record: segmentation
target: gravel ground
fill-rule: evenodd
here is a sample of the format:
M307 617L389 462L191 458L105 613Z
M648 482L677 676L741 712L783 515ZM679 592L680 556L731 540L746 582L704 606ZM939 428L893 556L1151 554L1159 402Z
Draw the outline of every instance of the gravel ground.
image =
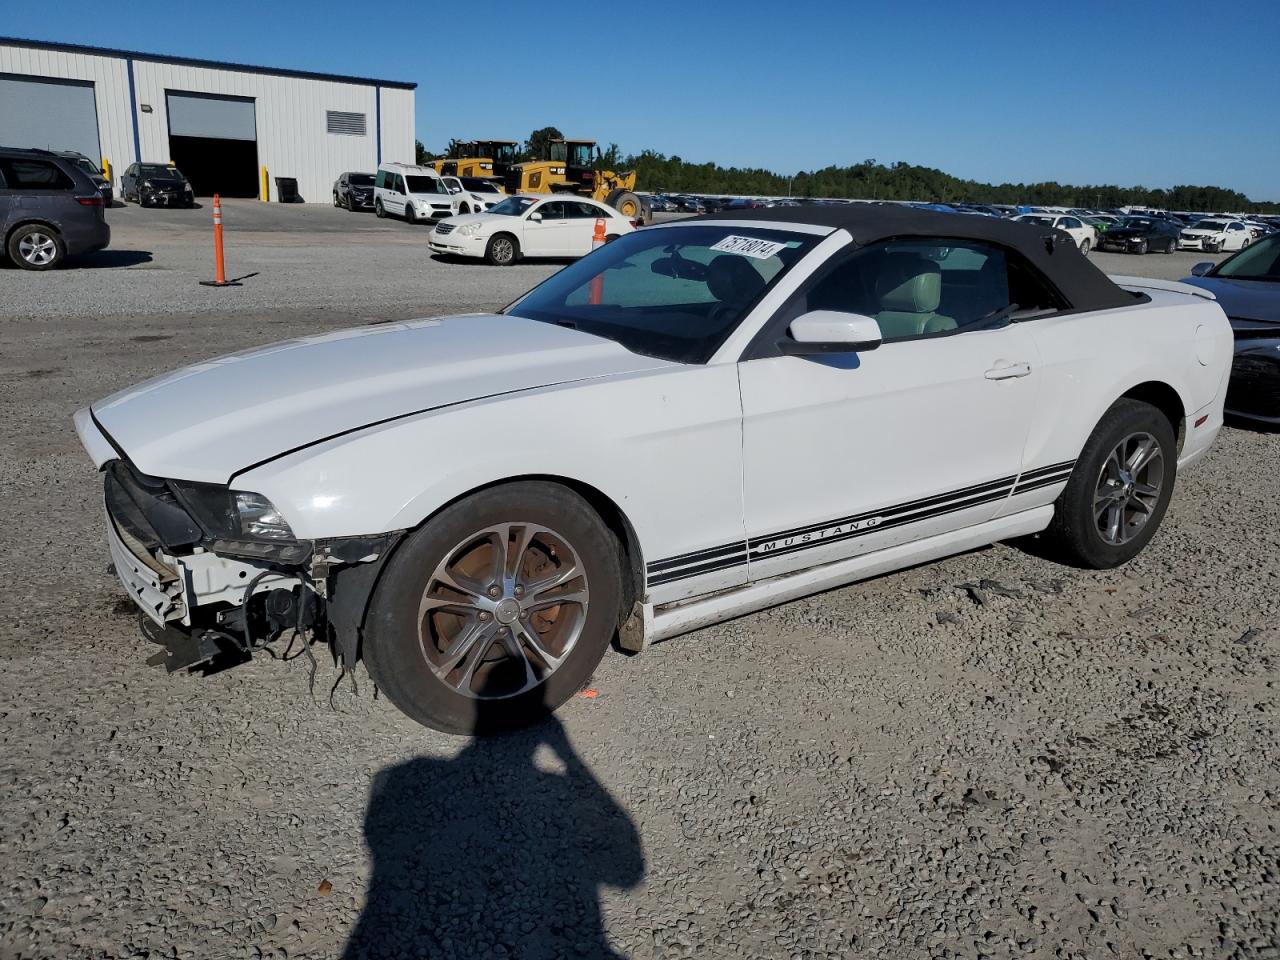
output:
M107 568L95 474L70 430L75 407L175 364L277 338L364 321L497 306L555 267L538 264L497 271L429 260L422 231L323 208L279 209L228 203L229 269L259 275L228 291L195 287L211 266L204 235L181 225L186 211L112 210L117 244L97 261L117 269L78 268L38 277L0 267L0 482L7 494L0 505L0 721L0 958L585 957L1280 957L1280 764L1276 752L1280 650L1280 455L1275 436L1228 428L1210 457L1181 480L1159 537L1125 569L1094 574L1060 567L1019 546L1001 545L806 599L667 642L638 657L607 656L592 688L537 730L474 742L423 731L373 695L368 680L328 693L337 674L324 662L312 697L305 662L264 659L204 678L149 669L130 606ZM1099 258L1109 271L1184 275L1193 255ZM281 217L309 224L301 240Z

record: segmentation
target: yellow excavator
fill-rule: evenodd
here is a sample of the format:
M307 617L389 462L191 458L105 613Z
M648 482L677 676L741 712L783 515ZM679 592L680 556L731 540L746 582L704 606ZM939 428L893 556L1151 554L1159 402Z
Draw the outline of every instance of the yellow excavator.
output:
M505 179L507 173L516 156L517 142L508 140L479 140L475 141L456 142L450 156L442 159L431 161L426 165L442 176L448 175Z
M642 222L649 220L648 212L635 192L636 172L597 171L592 163L601 156L594 140L551 140L545 159L513 164L506 168L504 183L507 194L526 193L570 193L591 198L609 205L627 217Z

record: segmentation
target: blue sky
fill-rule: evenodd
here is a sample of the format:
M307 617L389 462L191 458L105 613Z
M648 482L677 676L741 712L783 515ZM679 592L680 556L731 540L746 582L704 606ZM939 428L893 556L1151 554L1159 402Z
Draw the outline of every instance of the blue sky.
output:
M203 5L135 0L124 6L66 0L56 5L4 3L0 34L417 82L417 138L438 149L452 136L524 138L535 128L553 123L567 134L730 165L763 166L785 173L866 159L919 163L978 180L1140 184L1214 184L1241 190L1255 200L1280 200L1280 110L1276 97L1280 42L1280 0L1164 0L1082 0L1052 4L1031 0L876 2L737 2L533 3L490 0L475 5L423 2L221 2Z

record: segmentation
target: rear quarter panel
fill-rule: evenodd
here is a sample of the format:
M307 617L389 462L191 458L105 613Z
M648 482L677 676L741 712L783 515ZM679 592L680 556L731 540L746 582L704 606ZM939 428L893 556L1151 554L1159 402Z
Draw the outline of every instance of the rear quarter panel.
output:
M1187 424L1187 445L1197 444L1201 436L1213 437L1222 422L1222 406L1232 353L1232 335L1226 316L1216 302L1185 294L1152 289L1149 302L1123 308L1038 319L1030 322L1040 355L1041 388L1040 401L1023 460L1029 468L1075 459L1107 408L1133 388L1150 381L1169 385L1179 396L1187 420L1208 412L1210 420L1198 429Z

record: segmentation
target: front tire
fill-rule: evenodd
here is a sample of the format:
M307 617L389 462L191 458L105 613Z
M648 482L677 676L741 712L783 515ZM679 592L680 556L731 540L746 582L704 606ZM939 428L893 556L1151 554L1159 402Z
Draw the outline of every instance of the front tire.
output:
M1171 239L1165 251L1166 254L1171 255L1177 252L1177 239Z
M375 215L379 218L386 218L386 212L380 199L375 202Z
M1092 246L1091 242L1087 239L1081 241L1080 250L1083 256L1088 256Z
M10 260L22 269L39 271L52 269L60 264L66 255L66 244L56 230L41 224L27 224L16 229L10 236L7 247Z
M1107 569L1122 565L1138 554L1154 535L1166 511L1176 479L1177 442L1168 418L1150 404L1124 398L1113 404L1092 432L1055 507L1055 515L1045 535L1063 561L1091 569Z
M404 541L383 575L372 598L364 636L363 656L372 679L389 700L413 720L446 733L466 734L514 729L534 722L560 706L588 681L615 635L622 611L622 567L618 540L584 499L561 485L528 480L485 489L447 507Z
M490 239L486 247L485 257L488 263L497 266L509 266L515 263L519 256L519 245L517 240L509 234L502 233L496 235Z
M1134 247L1134 252L1139 255L1144 255L1148 252L1149 244L1147 240L1142 240Z

